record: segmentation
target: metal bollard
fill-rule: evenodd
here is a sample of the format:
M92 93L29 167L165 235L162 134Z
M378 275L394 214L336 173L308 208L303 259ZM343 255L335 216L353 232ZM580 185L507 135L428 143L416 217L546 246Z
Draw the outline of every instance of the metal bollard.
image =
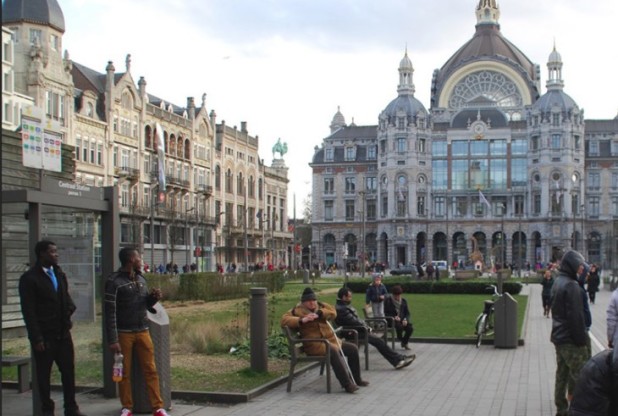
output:
M268 372L268 352L267 341L268 333L267 310L267 288L250 288L251 295L250 304L250 340L251 362L251 368L253 371L264 372Z
M160 392L166 409L171 409L171 375L170 352L170 342L169 319L167 313L161 304L157 303L153 308L157 313L147 312L150 323L150 333L155 351L155 362L159 379ZM132 383L132 389L134 405L133 410L134 413L150 413L152 410L147 390L146 382L138 359L134 349L133 356L131 373Z

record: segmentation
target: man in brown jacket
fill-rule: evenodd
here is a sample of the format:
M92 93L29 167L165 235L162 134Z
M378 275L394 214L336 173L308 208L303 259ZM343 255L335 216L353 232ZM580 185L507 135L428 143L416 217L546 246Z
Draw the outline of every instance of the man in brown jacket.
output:
M308 287L303 292L300 303L283 315L280 326L286 326L299 332L302 338L322 338L328 340L331 345L331 364L337 378L348 393L353 393L358 390L358 386L366 386L370 383L361 379L358 347L354 343L338 340L328 321L336 319L336 311L333 306L317 301L317 297L313 290ZM308 342L303 345L306 355L326 355L326 347L323 343L315 342ZM347 365L343 356L347 357Z

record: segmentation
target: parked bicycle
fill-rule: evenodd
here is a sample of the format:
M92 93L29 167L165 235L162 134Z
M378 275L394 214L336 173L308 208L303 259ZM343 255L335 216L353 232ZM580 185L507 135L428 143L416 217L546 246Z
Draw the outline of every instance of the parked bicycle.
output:
M494 335L494 306L495 300L484 300L484 310L477 318L475 326L475 335L477 336L476 343L476 347L479 348L482 342L483 337L488 337ZM498 298L502 296L498 291L496 285L491 285L486 288L493 291L492 298Z

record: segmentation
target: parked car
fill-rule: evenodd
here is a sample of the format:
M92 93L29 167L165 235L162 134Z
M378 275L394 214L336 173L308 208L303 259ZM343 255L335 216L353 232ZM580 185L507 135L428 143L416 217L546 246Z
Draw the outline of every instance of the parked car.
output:
M415 265L406 265L400 267L396 269L392 269L390 270L390 274L394 276L403 275L410 275L414 280L417 276L417 272L416 267Z

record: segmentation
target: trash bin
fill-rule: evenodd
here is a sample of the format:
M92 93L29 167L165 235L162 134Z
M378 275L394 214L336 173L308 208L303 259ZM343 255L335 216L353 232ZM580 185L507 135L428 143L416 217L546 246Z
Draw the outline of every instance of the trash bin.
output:
M155 361L159 378L160 392L166 409L171 408L171 386L170 343L169 318L167 313L161 304L157 303L153 308L156 313L147 312L150 323L150 334L154 345L155 355ZM139 361L134 351L133 356L131 373L132 383L132 392L134 404L133 409L133 413L152 413L152 409L148 395L145 381Z
M518 343L517 312L517 301L513 299L509 293L504 293L494 304L494 348L516 348Z
M309 270L307 269L304 270L303 279L303 284L309 284Z

